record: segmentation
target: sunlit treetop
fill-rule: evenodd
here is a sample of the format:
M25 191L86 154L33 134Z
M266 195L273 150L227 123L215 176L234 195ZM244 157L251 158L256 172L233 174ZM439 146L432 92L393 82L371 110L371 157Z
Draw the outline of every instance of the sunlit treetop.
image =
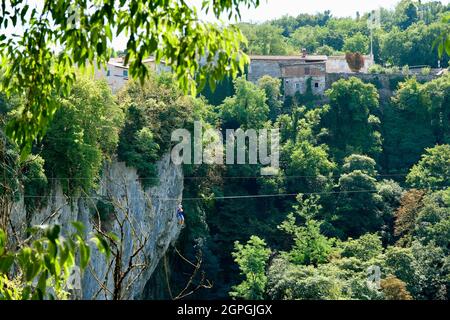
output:
M446 29L441 33L435 42L434 46L437 46L439 55L441 57L443 56L444 52L448 55L450 56L450 12L447 12L442 18L442 22L446 25Z
M150 71L141 61L149 56L154 56L157 63L162 60L171 67L180 86L186 92L194 94L208 82L214 88L215 82L226 75L236 76L239 71L243 71L248 58L240 49L241 44L247 40L235 26L200 21L196 8L182 0L43 0L40 6L25 0L0 0L0 29L1 79L0 90L8 96L19 96L23 102L22 107L8 124L6 130L9 136L18 143L24 156L28 153L34 140L43 136L50 120L58 107L57 97L68 94L76 76L73 66L83 67L90 65L104 66L112 54L112 40L119 35L127 37L125 63L129 65L129 76L144 81ZM206 13L213 13L218 19L223 14L231 19L240 17L239 6L257 6L260 0L203 0L200 10ZM24 31L5 34L8 27Z

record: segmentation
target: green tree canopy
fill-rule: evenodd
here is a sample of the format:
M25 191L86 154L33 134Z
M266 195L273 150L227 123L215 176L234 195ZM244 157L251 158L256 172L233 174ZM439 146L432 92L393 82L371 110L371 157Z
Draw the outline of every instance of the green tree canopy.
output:
M362 54L368 54L369 52L369 38L361 33L360 32L348 38L344 41L343 51L348 52L358 52Z
M240 23L238 26L248 40L248 43L246 49L247 53L254 55L285 55L290 53L293 51L287 43L285 38L282 34L282 29L274 25L268 23L256 24Z
M125 34L127 38L125 61L129 66L130 76L143 81L150 71L141 61L152 54L158 63L163 60L172 68L183 90L195 93L198 85L203 86L208 78L212 85L225 74L236 76L239 70L243 71L248 58L240 49L240 44L245 41L241 32L234 25L222 26L212 23L204 22L199 19L198 10L184 1L174 0L139 0L127 1L121 0L93 1L76 0L44 1L42 8L33 8L26 0L10 1L3 0L0 9L0 27L5 29L9 26L15 28L22 27L23 31L7 35L2 32L0 39L2 79L0 89L9 96L16 95L23 97L22 107L16 117L12 119L7 129L8 133L20 146L24 154L30 151L33 140L42 136L59 105L55 97L60 94L67 96L76 78L73 66L97 65L102 67L112 55L111 45L113 38ZM239 5L254 6L259 5L259 0L227 0L223 1L202 1L201 11L212 12L218 19L223 12L230 17L240 17Z
M269 107L266 102L266 95L264 90L256 85L248 81L243 77L235 79L235 95L231 97L226 98L221 106L219 106L222 122L222 127L225 129L235 129L239 128L246 129L258 129L264 127L264 123L268 120L269 112Z
M287 219L278 227L289 234L293 237L293 245L290 251L285 254L291 262L295 264L315 265L322 263L327 262L332 249L332 242L320 232L320 228L321 222L314 219L322 208L318 203L318 198L305 198L299 197L298 200L299 204L294 207L294 212L289 214ZM304 221L302 225L297 225L297 217Z
M123 112L115 102L110 89L106 81L96 81L86 77L78 76L78 80L74 85L70 95L66 98L61 98L59 102L61 106L55 115L55 119L51 124L42 143L43 149L42 155L44 159L47 176L59 179L68 194L82 190L88 192L94 187L99 175L100 169L105 159L110 159L115 152L118 143L119 131L123 122Z
M450 145L438 145L432 148L427 148L425 153L420 161L416 165L412 167L407 177L407 182L411 184L412 186L420 188L435 188L450 187Z
M375 116L379 110L378 93L375 87L371 84L367 84L354 76L347 80L343 79L334 82L326 94L330 100L330 107L328 112L323 118L323 123L329 130L329 135L325 142L330 146L333 154L340 160L344 157L354 153L366 154L376 159L381 150L381 136L378 130L379 119Z
M276 78L271 77L266 75L262 77L258 80L258 86L263 89L266 95L267 101L266 103L269 107L269 118L273 121L275 121L277 117L281 114L283 102L281 92L281 80Z
M236 262L239 266L242 274L245 278L242 283L234 287L232 292L229 294L233 297L255 300L264 298L266 283L267 285L267 277L265 274L266 265L271 251L267 249L265 241L256 236L252 236L248 242L244 245L243 245L238 242L235 243L235 252L232 252Z

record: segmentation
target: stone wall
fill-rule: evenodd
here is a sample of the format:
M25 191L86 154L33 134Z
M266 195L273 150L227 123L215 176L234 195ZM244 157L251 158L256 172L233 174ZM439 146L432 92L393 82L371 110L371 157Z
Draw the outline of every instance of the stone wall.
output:
M297 93L303 94L306 92L309 80L311 80L311 90L314 95L320 95L324 93L326 81L325 63L321 63L297 64L288 64L282 65L282 72L284 91L285 96L293 96Z
M350 69L346 60L345 56L329 56L326 62L326 65L327 73L353 73ZM364 56L364 65L360 72L365 73L367 73L369 68L374 64L374 63L373 59L369 56Z
M307 89L308 79L311 78L311 90L314 95L321 95L324 93L326 84L326 76L314 76L308 77L304 76L302 77L292 77L283 79L284 85L284 92L286 96L294 96L297 92L303 94L305 93Z
M248 80L252 82L256 82L265 75L268 75L274 78L281 78L281 70L279 62L274 60L252 60L249 66L248 75Z
M347 79L351 77L356 77L367 83L372 83L378 90L381 98L390 98L394 93L399 83L404 81L408 78L402 74L378 74L356 73L328 73L326 76L326 89L331 88L332 83L341 79ZM431 74L429 75L415 75L415 76L419 82L427 82L439 77L435 74Z

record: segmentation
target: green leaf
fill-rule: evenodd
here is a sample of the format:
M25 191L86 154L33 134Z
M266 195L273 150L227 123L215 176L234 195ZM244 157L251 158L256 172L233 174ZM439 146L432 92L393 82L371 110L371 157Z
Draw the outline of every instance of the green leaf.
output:
M41 261L39 261L34 257L33 256L33 260L30 260L27 265L26 263L22 268L25 269L25 277L26 281L31 282L39 273L39 272L42 268Z
M103 42L98 42L96 46L97 53L99 56L103 54L102 53L104 52L104 47L102 43Z
M30 298L31 292L31 288L29 286L25 286L22 292L22 294L21 299L24 300L29 300Z
M0 231L0 257L4 253L6 248L7 238L6 234L1 228Z
M47 285L48 273L47 271L43 271L38 280L37 289L39 293L39 299L42 299L45 294Z
M114 233L112 232L108 232L107 234L112 240L117 242L119 241L119 237Z
M46 268L50 273L51 275L56 276L57 274L55 266L55 261L51 256L47 255L45 255L44 258L44 263Z
M444 43L441 41L440 40L438 47L438 55L441 57L443 55L444 49Z
M60 231L61 231L61 227L58 225L52 225L54 226L49 226L46 231L45 235L49 240L49 241L54 243L59 237Z
M450 35L446 37L445 44L445 48L447 55L449 55L450 57Z
M71 222L72 226L76 229L79 235L83 235L85 230L85 227L81 222L77 221L73 221L75 222Z
M70 247L68 245L64 245L59 251L60 252L59 256L60 264L63 266L65 266L65 264L69 257L70 253Z
M82 244L80 247L80 268L83 270L88 266L90 258L90 249L88 245Z
M0 274L3 273L7 273L9 272L11 267L14 262L14 256L12 255L3 255L5 256L0 256Z
M30 5L26 4L21 11L20 16L21 14L21 20L23 21L26 14L28 12L29 6Z
M110 248L108 243L105 238L101 235L100 234L96 234L91 240L96 246L98 250L108 258L109 258L111 251L110 253Z

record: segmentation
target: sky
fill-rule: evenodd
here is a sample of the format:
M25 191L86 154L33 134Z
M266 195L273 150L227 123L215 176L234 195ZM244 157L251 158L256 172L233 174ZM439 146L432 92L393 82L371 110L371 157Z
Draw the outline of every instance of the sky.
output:
M327 10L330 10L333 16L339 17L356 16L356 12L364 13L380 7L388 8L393 8L400 0L261 0L260 7L248 9L242 7L241 12L242 21L247 22L260 22L281 17L286 14L296 16L301 13L306 13L313 14ZM202 0L190 0L189 2L199 6ZM201 16L205 19L205 14ZM440 1L444 3L449 1ZM206 17L208 21L210 17Z
M247 9L246 7L241 8L241 22L261 22L278 18L287 15L296 16L301 13L316 14L314 13L330 10L332 15L336 17L356 17L356 12L363 14L381 7L388 9L393 9L400 0L260 0L260 4L258 8ZM123 36L113 40L113 46L116 51L126 47L126 40ZM214 21L215 19L212 14L206 15L203 13L199 12L200 19L207 21ZM202 0L187 0L188 3L196 6L200 12ZM448 4L450 0L439 0L444 4ZM428 2L432 0L421 0L424 2Z
M364 14L380 7L392 10L400 0L260 0L260 4L258 8L254 8L248 9L244 7L241 8L241 21L246 22L261 22L278 18L287 15L296 16L301 13L306 13L313 14L327 10L331 11L332 16L339 17L355 17L357 12ZM212 14L206 15L200 11L202 0L186 0L187 3L195 6L198 8L200 19L207 21L214 21L215 19ZM115 50L120 50L126 48L126 38L122 36L115 39L112 44ZM38 5L42 3L42 0L29 0L28 3ZM444 4L448 4L450 0L439 0ZM4 31L7 33L12 32L11 27ZM432 0L422 0L422 2L428 2ZM225 18L223 22L228 22Z
M369 12L380 7L388 9L393 9L400 0L260 0L260 4L258 8L242 8L241 13L242 21L247 22L260 22L277 18L287 15L296 16L301 13L306 13L313 14L327 10L330 10L333 16L338 17L355 17L358 10L361 14ZM198 8L203 0L188 0L188 3L194 3ZM450 0L441 0L441 3L448 4ZM201 14L202 18L211 19ZM421 2L429 2L432 0L424 0Z

